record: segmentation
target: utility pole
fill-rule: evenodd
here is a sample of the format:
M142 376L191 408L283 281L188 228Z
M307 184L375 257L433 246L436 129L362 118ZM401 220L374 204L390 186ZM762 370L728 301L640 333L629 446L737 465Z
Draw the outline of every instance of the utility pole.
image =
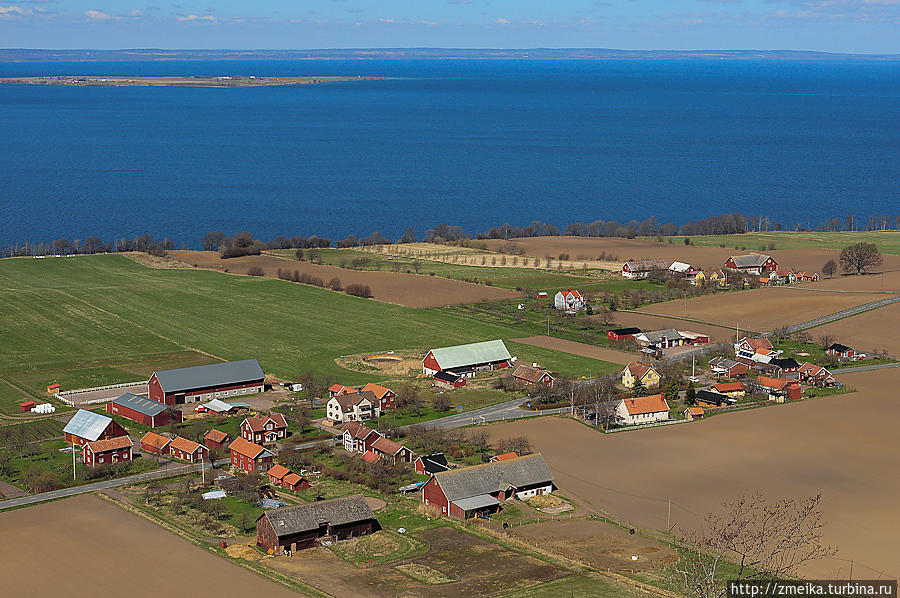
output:
M547 335L549 338L550 334L550 314L548 314L547 319Z
M667 530L671 531L671 499L669 499L668 502L667 526Z
M75 442L74 437L72 443L73 465L73 481L77 480L76 479L76 461Z

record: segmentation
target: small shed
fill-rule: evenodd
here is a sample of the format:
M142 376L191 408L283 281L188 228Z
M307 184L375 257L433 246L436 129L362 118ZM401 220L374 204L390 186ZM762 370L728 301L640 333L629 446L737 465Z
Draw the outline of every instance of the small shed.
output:
M34 408L36 404L34 400L29 400L19 404L20 410L22 412L30 412L32 408Z

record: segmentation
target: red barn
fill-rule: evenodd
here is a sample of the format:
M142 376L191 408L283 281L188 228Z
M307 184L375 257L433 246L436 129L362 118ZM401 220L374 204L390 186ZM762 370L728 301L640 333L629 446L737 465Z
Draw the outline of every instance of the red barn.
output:
M19 406L21 412L30 412L31 409L35 407L36 403L32 400L31 400L20 403Z
M178 409L169 409L166 405L149 399L143 396L130 393L124 393L111 402L107 404L106 409L108 413L115 414L151 427L163 426L172 421L179 423L183 421L183 415Z
M274 444L278 441L283 440L287 437L287 424L283 414L276 413L246 418L241 425L241 437L246 440L259 444L268 445Z
M256 444L248 441L243 438L238 438L233 441L229 447L231 454L231 462L232 466L244 472L249 473L256 471L263 473L267 472L273 465L274 454L262 446Z
M110 418L106 416L82 409L79 409L63 429L66 443L74 443L82 446L89 442L108 439L128 435L123 427Z
M725 268L734 271L744 272L755 275L760 275L777 270L777 263L771 256L758 254L750 254L741 256L730 256L725 263Z
M205 435L203 439L205 445L212 449L225 449L232 439L230 435L225 432L220 431L216 429L210 429Z
M132 449L132 441L127 435L117 437L89 442L84 445L82 453L84 465L91 466L110 464L120 462L130 462L133 456Z
M203 445L182 437L176 436L169 445L168 452L172 457L192 463L208 460L209 453L209 449Z
M627 327L618 329L608 330L607 335L609 340L618 341L633 338L635 334L641 333L641 329L636 327Z
M424 375L433 376L440 371L447 371L464 378L474 377L478 371L488 371L510 367L513 359L501 339L494 340L430 350L422 361Z
M155 372L148 382L150 399L168 405L182 404L263 392L265 376L257 360L250 359L240 361L228 362Z
M142 451L152 454L163 455L168 454L171 439L151 431L148 431L141 439L141 447Z

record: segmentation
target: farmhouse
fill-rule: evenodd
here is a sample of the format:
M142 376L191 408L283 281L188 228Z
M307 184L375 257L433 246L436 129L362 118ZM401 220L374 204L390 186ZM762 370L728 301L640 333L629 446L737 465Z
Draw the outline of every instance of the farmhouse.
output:
M354 392L341 394L330 398L326 404L326 417L332 424L356 421L365 421L380 416L379 400L372 391L358 392L354 390Z
M177 409L168 409L165 405L142 396L129 393L124 393L106 405L106 411L143 424L150 427L164 426L171 421L178 423L183 420L183 414Z
M80 408L63 429L66 442L70 444L74 443L82 446L90 442L118 437L127 436L125 429L109 417L85 410Z
M117 436L119 437L110 438L86 443L83 448L82 455L84 464L88 466L93 466L102 465L120 462L128 462L132 460L132 440L127 436Z
M282 413L276 413L261 415L244 419L240 427L242 438L249 441L266 446L271 445L286 438L288 426Z
M749 371L748 365L734 360L719 356L710 360L710 370L717 376L723 376L731 378L739 378L745 376Z
M835 386L836 380L830 372L824 367L809 363L805 363L798 368L798 373L800 381L812 386Z
M168 454L168 449L171 439L167 437L148 430L148 432L140 439L142 451L152 454L163 455Z
M380 528L373 512L361 495L355 495L266 511L257 520L257 545L276 554L283 549L293 551L315 546L319 539L342 540L371 534Z
M781 403L785 401L785 398L792 400L799 400L801 397L801 389L798 381L781 378L775 378L764 376L758 376L757 384L761 391L765 393L769 400Z
M689 341L683 337L680 332L674 329L666 329L664 330L644 332L634 335L634 339L642 346L647 347L657 347L661 349L680 346Z
M345 449L349 452L364 453L368 451L372 448L372 444L377 438L381 438L382 434L374 430L367 427L359 422L353 421L344 425L342 429L342 441Z
M168 447L168 452L172 457L192 463L204 461L208 460L209 454L209 449L203 445L177 435L171 442Z
M720 393L704 389L697 391L696 396L697 404L703 407L720 407L735 403L736 399Z
M512 374L512 379L526 386L537 386L542 385L553 388L554 380L550 373L540 369L523 365L519 365Z
M641 329L636 327L625 327L627 328L622 328L610 330L606 333L609 340L618 341L633 338L635 334L641 333Z
M734 382L720 383L713 386L715 392L731 397L736 398L744 397L746 393L743 383L738 381L739 382Z
M478 371L486 371L510 367L513 359L501 339L494 340L430 350L423 359L423 374L427 376L433 376L440 371L448 371L461 377L466 378L474 377Z
M729 270L742 272L759 276L766 273L775 271L777 268L777 263L771 256L752 253L747 255L737 256L730 256L726 261L724 267Z
M798 277L800 281L807 282L814 282L819 280L819 275L815 272L804 271L798 273Z
M703 273L701 271L695 268L690 264L678 261L674 261L667 269L674 274L687 278L694 278L698 273Z
M770 284L790 285L796 283L798 279L797 274L790 269L783 269L779 268L769 274Z
M257 360L251 359L239 361L228 362L155 372L149 380L149 395L151 399L167 405L183 404L219 398L263 392L265 376Z
M638 379L645 388L654 388L659 386L660 380L660 374L648 364L637 362L631 362L626 366L622 372L622 384L628 388L632 388Z
M796 373L801 365L794 358L790 357L786 358L776 357L770 359L765 365L766 372L775 377L782 377L786 374L792 373Z
M373 393L375 400L375 404L381 413L382 412L396 408L396 402L397 394L389 388L373 383L368 383L360 390L364 393Z
M744 337L734 344L736 357L751 362L767 362L772 358L777 356L779 352L775 351L770 341L764 337Z
M418 457L414 463L415 472L421 475L429 475L450 469L444 453L432 453L434 454Z
M234 468L249 473L256 471L265 472L273 465L274 454L262 446L248 441L243 438L237 438L228 446L231 453L231 463Z
M856 355L855 349L839 343L832 343L826 350L826 354L829 355L836 356L843 359L854 359Z
M280 486L283 484L284 477L290 473L290 469L280 464L275 464L268 470L267 475L270 484Z
M456 519L466 519L480 515L488 515L500 511L500 501L515 498L523 500L540 495L550 494L554 490L553 477L540 453L511 460L478 465L435 473L423 487L423 500L425 508Z
M211 429L203 436L203 443L211 449L218 449L220 450L225 449L232 440L231 436L225 432L215 429Z
M648 396L631 398L620 400L616 408L616 416L617 422L623 425L636 425L669 420L669 405L662 394Z
M399 462L404 463L410 463L414 461L416 457L412 450L388 439L382 436L380 436L371 443L371 451L380 458L395 464Z
M585 300L582 294L578 291L569 290L557 292L554 298L554 305L556 309L563 311L577 311L583 309L585 304Z
M298 474L294 472L289 472L283 479L282 486L294 491L304 490L310 487L309 481Z
M626 278L638 279L647 278L651 273L658 272L666 272L672 263L672 260L666 260L653 259L647 260L626 261L622 267L622 276Z

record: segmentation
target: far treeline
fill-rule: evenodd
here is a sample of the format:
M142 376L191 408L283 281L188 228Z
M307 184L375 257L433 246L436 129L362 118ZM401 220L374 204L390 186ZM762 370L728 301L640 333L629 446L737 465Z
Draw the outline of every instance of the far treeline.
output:
M431 243L465 243L472 240L501 239L548 236L621 237L621 238L720 235L787 230L782 225L766 216L750 216L735 213L715 216L678 225L671 223L660 224L654 216L639 221L633 220L623 224L614 220L570 223L560 230L556 225L536 220L527 226L504 224L473 236L457 225L441 224L427 230L420 240ZM208 251L219 251L224 258L259 254L262 250L281 249L313 249L333 247L344 248L390 244L395 242L378 231L362 237L351 234L340 240L317 236L279 236L269 241L254 239L251 233L244 231L229 236L222 232L207 232L201 239L201 248ZM32 243L16 244L0 250L0 257L109 253L135 251L161 255L167 250L175 248L175 243L169 237L160 240L147 233L133 239L121 238L107 242L93 235L83 240L62 238L48 243ZM851 214L843 220L832 218L820 223L814 228L797 225L790 230L827 232L852 231L900 230L900 216L870 216L864 226ZM395 243L400 244L419 242L420 238L411 225Z

